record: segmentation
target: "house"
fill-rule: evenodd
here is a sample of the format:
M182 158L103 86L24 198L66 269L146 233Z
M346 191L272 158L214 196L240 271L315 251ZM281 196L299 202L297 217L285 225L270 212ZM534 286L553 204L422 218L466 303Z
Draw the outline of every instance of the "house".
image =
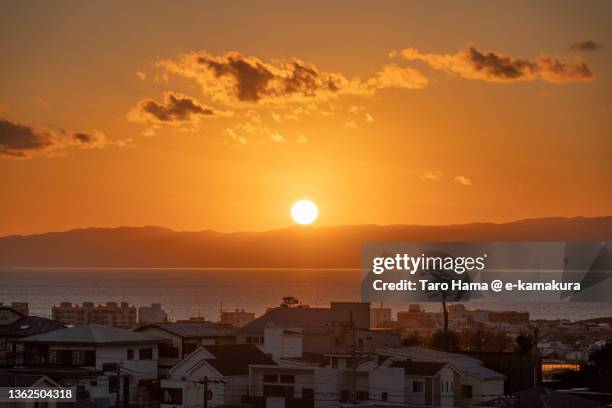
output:
M0 396L4 397L8 396L5 390L18 387L21 388L40 387L49 388L60 387L59 384L50 378L44 375L21 374L21 373L10 370L4 370L0 369L0 388L4 389L0 392ZM6 402L2 403L2 406L8 408L36 408L41 406L39 402L31 401L23 402ZM45 407L50 408L56 408L57 404L56 401L49 400L46 403Z
M95 325L82 325L24 338L19 341L25 346L25 360L20 372L24 374L36 374L47 375L63 385L77 384L79 397L83 399L89 399L103 405L112 402L133 402L143 399L149 400L154 397L155 388L153 384L158 379L158 346L171 341L159 337L109 326Z
M162 309L161 303L152 303L151 306L140 306L138 309L138 323L141 327L146 324L155 323L168 322L168 315L166 311Z
M249 366L254 365L275 366L274 361L252 344L231 345L205 345L199 347L170 369L166 379L161 380L161 391L162 403L161 408L173 408L202 406L204 395L207 394L209 406L236 406L242 404L248 395L249 385Z
M67 328L64 324L60 322L40 317L26 315L10 307L2 306L0 309L0 367L12 367L22 363L23 351L23 347L18 341L23 338L34 335L42 334L52 331Z
M459 407L468 407L504 395L504 383L507 376L485 367L482 361L470 356L433 350L420 347L404 347L391 349L377 349L377 354L382 357L390 357L393 361L434 362L446 363L451 366L453 373L452 387L454 404Z
M332 302L329 308L275 308L239 329L238 334L238 343L247 344L264 344L264 330L269 327L290 328L300 328L303 341L303 351L324 354L356 346L359 350L370 351L384 347L397 347L402 343L399 331L391 329L370 329L370 304L357 302Z
M390 367L402 369L405 378L404 385L404 403L408 404L441 407L454 407L454 377L458 374L457 370L447 363L441 362L408 361L393 362ZM381 400L385 401L389 400L389 392L385 393L381 392Z
M207 345L227 345L236 343L236 328L207 321L189 321L178 323L162 323L150 324L136 329L137 332L155 336L170 340L170 343L160 345L159 364L160 375L164 377L173 366L200 346Z

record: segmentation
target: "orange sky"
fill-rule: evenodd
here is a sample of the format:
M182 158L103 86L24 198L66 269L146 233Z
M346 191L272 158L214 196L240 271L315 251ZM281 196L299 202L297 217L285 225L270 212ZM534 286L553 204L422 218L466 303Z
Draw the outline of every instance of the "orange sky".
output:
M612 4L604 2L422 3L399 2L314 5L279 2L137 3L25 2L0 5L0 235L42 232L90 226L157 225L186 230L259 230L290 226L289 205L300 198L310 198L320 206L318 225L392 223L441 224L480 221L501 221L544 216L607 215L612 213L611 153L612 81Z

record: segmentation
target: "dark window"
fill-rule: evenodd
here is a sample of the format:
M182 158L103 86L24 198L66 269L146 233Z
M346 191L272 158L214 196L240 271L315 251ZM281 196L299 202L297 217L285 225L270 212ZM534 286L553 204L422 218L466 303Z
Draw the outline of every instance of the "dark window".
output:
M89 383L90 386L97 386L97 381L95 380L91 380Z
M283 383L294 383L295 381L295 376L293 375L281 374L280 377L280 382Z
M381 400L384 402L388 401L388 393L386 392L382 392L381 395Z
M162 398L162 403L167 404L173 404L182 405L183 401L183 394L182 389L178 388L161 388Z
M263 377L263 381L269 383L274 383L278 382L278 375L276 374L264 374Z
M117 367L116 363L104 363L102 366L102 371L105 372L115 372L117 371Z
M264 396L281 397L293 397L294 393L294 386L274 385L270 385L264 384Z
M420 381L414 381L413 380L412 387L413 392L423 392L424 390L424 383Z
M302 391L302 398L305 399L314 399L314 389L312 388L303 388Z
M462 385L461 388L461 398L466 399L472 398L472 386L470 385Z
M357 400L361 401L365 401L369 400L369 392L367 391L357 391Z
M111 376L110 378L109 376L108 387L108 391L109 393L113 393L118 392L118 387L119 383L118 376Z
M248 344L252 344L253 342L253 338L250 336L246 336L246 343Z
M345 402L349 400L349 391L347 390L341 390L340 396L340 400L341 402Z
M183 346L183 357L187 356L189 354L195 350L198 346L197 344L193 343L185 343Z
M167 345L161 345L159 349L159 357L170 358L178 358L179 356L178 348Z
M89 366L87 367L95 366L96 364L96 355L94 350L84 351L84 366Z
M127 359L129 360L133 360L134 358L134 350L132 349L127 349Z
M151 348L145 348L143 349L139 349L139 360L149 360L153 359L153 349Z

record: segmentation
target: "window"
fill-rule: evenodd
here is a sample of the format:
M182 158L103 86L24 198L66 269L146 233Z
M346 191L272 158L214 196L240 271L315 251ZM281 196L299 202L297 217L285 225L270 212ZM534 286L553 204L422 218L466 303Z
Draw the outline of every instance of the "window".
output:
M263 377L263 381L267 383L277 383L278 381L278 375L276 374L264 374Z
M143 349L139 349L139 359L142 360L149 360L153 359L153 349L151 348L145 348Z
M161 388L162 399L162 403L166 404L170 404L183 405L183 390L180 388Z
M358 401L365 401L369 400L369 392L367 391L357 391L357 395L356 396Z
M347 390L341 390L340 396L340 400L341 402L345 402L349 400L349 391Z
M280 376L280 382L283 383L294 383L295 381L295 377L294 375L282 374Z
M119 382L118 376L111 376L113 377L109 377L108 386L108 392L110 393L114 393L118 392Z
M314 389L312 388L302 388L302 398L305 399L314 399Z
M472 397L472 386L470 385L462 385L461 388L461 398L464 399L471 399Z
M412 391L416 393L417 392L423 392L424 390L424 383L421 381L413 381L412 384Z
M278 397L293 397L294 393L294 387L292 386L276 385L272 385L264 384L264 396L269 397L267 396Z
M134 350L132 349L127 349L127 360L133 360L134 358Z
M117 370L117 364L115 363L104 363L102 366L102 371L105 372L116 372Z
M179 357L179 353L178 348L167 345L161 345L159 348L159 357L162 358L177 358Z
M388 393L386 392L382 392L381 395L381 400L384 402L388 401Z

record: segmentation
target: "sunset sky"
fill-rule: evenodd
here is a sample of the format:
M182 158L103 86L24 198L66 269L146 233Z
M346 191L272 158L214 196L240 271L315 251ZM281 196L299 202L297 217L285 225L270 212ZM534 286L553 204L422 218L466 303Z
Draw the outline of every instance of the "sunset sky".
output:
M4 2L0 8L0 235L44 232L91 226L158 225L181 230L265 230L293 225L289 212L292 203L306 197L319 206L318 225L367 224L442 224L481 221L500 222L532 217L612 215L612 2L330 2L48 2Z

